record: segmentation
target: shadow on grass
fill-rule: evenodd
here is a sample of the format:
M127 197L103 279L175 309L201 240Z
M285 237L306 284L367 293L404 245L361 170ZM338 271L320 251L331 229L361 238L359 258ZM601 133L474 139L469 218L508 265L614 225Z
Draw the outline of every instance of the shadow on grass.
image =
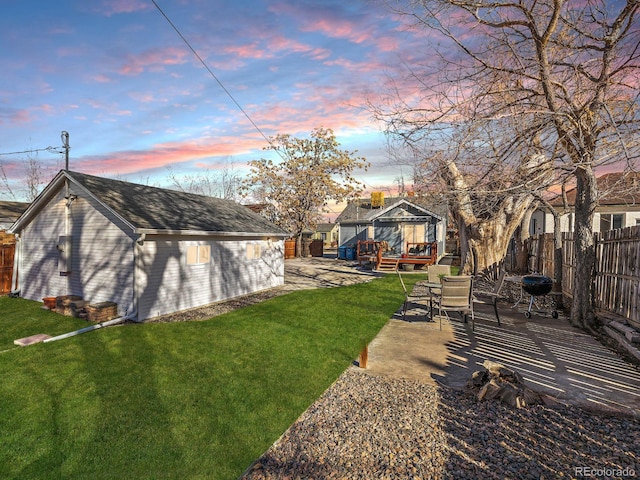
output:
M64 340L8 352L0 358L0 402L3 406L0 419L3 441L0 450L0 478L237 478L251 462L269 447L296 418L348 367L359 351L362 339L371 339L401 303L401 297L388 280L380 279L368 284L329 290L294 293L206 321L115 326Z

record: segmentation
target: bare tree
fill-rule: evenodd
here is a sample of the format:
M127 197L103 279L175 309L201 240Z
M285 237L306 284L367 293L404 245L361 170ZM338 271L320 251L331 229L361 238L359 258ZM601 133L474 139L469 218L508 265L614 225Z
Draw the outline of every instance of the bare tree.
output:
M177 190L190 193L194 193L206 196L235 200L240 198L239 191L241 179L233 164L226 161L223 167L218 169L208 167L197 173L191 174L179 175L169 168L169 179L173 187Z
M0 165L0 180L3 188L0 192L3 196L6 194L14 200L17 199L15 195L8 179L3 165Z
M25 171L26 196L29 202L33 201L39 194L44 186L47 184L49 179L41 163L36 156L30 155L27 160Z
M513 144L514 151L525 151L534 135L538 135L548 158L553 159L558 181L567 173L573 175L576 186L575 227L576 268L571 320L574 325L591 328L595 325L592 297L592 275L595 257L592 223L599 196L596 181L596 168L617 163L623 168L634 168L638 155L638 83L640 44L637 19L640 3L636 0L613 2L598 0L571 2L560 0L542 0L535 2L497 0L486 2L474 0L417 0L407 2L400 13L411 16L414 26L438 34L437 42L430 46L439 61L430 68L409 62L414 89L410 98L399 85L396 91L398 101L379 114L387 120L390 131L412 140L411 135L420 132L422 136L465 122L496 122L508 117L529 121L532 127L502 138L500 145ZM458 155L454 161L467 161L472 155ZM561 154L551 154L556 147L560 147ZM416 84L421 94L416 101Z

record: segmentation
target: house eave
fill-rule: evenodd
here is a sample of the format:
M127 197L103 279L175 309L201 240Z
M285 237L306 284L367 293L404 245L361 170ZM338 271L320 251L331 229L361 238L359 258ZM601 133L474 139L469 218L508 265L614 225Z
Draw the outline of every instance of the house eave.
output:
M429 221L432 217L424 215L426 216L413 216L391 217L379 217L374 220L381 222L424 222Z
M186 230L156 229L139 228L135 229L135 234L156 235L171 235L194 236L211 236L234 237L274 237L287 238L291 235L287 233L265 232L228 232L208 231Z

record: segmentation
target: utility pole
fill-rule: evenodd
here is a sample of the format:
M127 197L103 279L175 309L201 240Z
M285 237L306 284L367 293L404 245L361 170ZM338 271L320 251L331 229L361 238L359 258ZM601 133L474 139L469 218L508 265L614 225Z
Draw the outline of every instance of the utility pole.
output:
M70 148L69 141L69 133L66 131L62 131L61 134L61 138L65 155L65 170L69 170L69 152Z

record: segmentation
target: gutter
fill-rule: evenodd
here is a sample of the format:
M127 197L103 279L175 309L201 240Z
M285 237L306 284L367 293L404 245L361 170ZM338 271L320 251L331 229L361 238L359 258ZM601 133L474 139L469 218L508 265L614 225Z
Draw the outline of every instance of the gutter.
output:
M133 319L133 315L128 315L104 322L103 322L87 327L74 331L63 334L43 340L42 344L43 343L47 343L68 338L105 327L125 322L126 320Z
M21 236L18 232L16 235L15 233L16 243L14 253L14 258L12 276L12 287L9 295L18 296L21 290L18 273L19 273L19 264L21 260L22 254L22 245Z
M260 232L227 232L207 231L185 230L157 229L137 228L133 232L137 234L160 235L173 235L196 236L210 236L214 237L218 236L223 237L279 237L286 238L290 237L290 233Z

